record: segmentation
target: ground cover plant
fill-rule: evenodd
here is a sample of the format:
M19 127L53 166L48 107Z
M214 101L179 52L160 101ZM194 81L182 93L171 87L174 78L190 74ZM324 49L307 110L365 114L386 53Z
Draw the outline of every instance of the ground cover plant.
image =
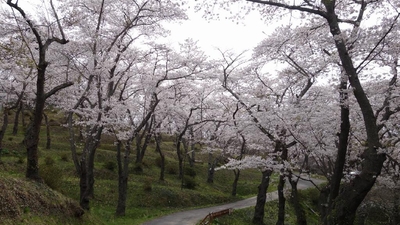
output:
M232 171L216 171L214 183L207 183L207 164L201 162L197 163L192 167L186 162L184 167L192 169L184 177L190 177L196 185L190 188L182 187L182 183L177 174L178 162L174 153L173 142L164 142L162 146L166 155L167 168L176 168L166 172L165 181L158 181L160 168L157 164L159 157L152 144L142 164L143 172L136 172L133 163L129 173L129 184L126 217L115 217L115 211L118 195L118 180L116 166L116 149L112 142L104 142L99 148L95 163L95 192L92 209L88 211L80 218L74 219L74 216L68 215L60 216L60 212L54 213L50 211L38 211L23 205L19 202L14 202L12 206L1 206L2 210L8 209L12 211L14 206L18 212L17 217L7 217L6 224L29 224L36 223L55 224L59 223L68 224L139 224L152 218L180 210L208 206L236 200L255 195L260 172L256 170L244 172L243 178L239 182L236 198L230 195L234 175ZM45 149L46 141L41 141L39 147L39 158L40 174L44 181L45 188L41 188L47 193L53 193L72 202L79 208L79 179L74 168L67 140L68 130L60 125L51 126L52 145L50 149ZM7 130L1 160L1 175L2 179L0 183L6 187L18 186L24 191L30 191L31 187L30 181L25 180L24 176L25 166L25 151L22 144L23 134L12 135L11 130ZM35 203L41 201L32 196L26 198ZM51 204L43 203L44 207L55 208ZM4 192L9 197L15 197L13 193ZM55 201L43 196L44 201ZM41 191L37 189L37 195L41 195ZM199 161L204 159L199 154Z

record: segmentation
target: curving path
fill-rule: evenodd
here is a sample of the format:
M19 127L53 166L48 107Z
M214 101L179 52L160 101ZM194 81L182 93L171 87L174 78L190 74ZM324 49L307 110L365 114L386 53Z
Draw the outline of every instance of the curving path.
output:
M142 225L194 225L206 217L209 213L231 208L236 209L246 208L248 207L255 206L256 202L256 197L252 197L247 199L239 201L218 206L211 207L192 210L179 212L175 213L165 216L143 223ZM314 186L312 183L308 181L300 180L298 183L298 189L306 189ZM272 201L278 199L278 195L277 191L273 192L267 193L267 201ZM318 184L324 181L321 180L313 180L314 183Z

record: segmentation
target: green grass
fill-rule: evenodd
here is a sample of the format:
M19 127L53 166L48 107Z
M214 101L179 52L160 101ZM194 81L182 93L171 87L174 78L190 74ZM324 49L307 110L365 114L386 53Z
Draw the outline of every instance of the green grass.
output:
M318 216L314 212L318 212L318 198L319 194L318 190L314 189L308 189L306 190L299 190L299 193L301 200L304 211L305 210L307 218L307 224L312 225L318 225ZM215 219L212 224L227 225L236 225L251 224L252 219L254 214L254 207L236 210L230 215L225 216ZM264 224L275 224L277 220L278 200L272 201L266 203L265 208ZM285 224L296 224L296 217L293 208L289 202L288 198L286 203L285 208L286 217L285 215Z
M112 170L105 166L111 162L116 162L116 148L112 137L104 135L101 144L97 150L95 161L95 184L94 191L95 197L91 202L91 211L86 213L84 217L80 220L64 218L53 215L40 216L32 214L24 215L16 221L10 220L3 220L9 224L139 224L156 217L185 209L203 207L237 200L256 195L258 185L262 174L256 170L242 171L238 186L236 198L230 195L234 175L232 171L220 170L215 172L213 184L206 183L208 167L207 163L208 155L195 154L203 163L195 163L194 170L196 174L194 178L197 185L194 190L181 189L181 180L177 179L177 174L170 174L166 170L165 181L158 181L160 169L157 165L158 154L153 143L148 148L142 166L144 172L139 174L134 172L135 148L132 148L128 191L128 195L126 216L116 218L114 214L118 198L117 179L117 168ZM54 161L53 168L58 171L63 171L56 189L62 194L75 200L79 200L79 179L76 175L70 151L68 131L65 127L57 125L63 121L59 114L47 113L50 119L56 118L59 122L53 122L51 128L51 149L45 149L46 139L46 131L44 125L41 131L39 149L39 164L41 168L50 167L47 161ZM25 155L26 150L22 143L24 130L20 126L18 136L11 135L12 124L10 123L3 142L4 149L1 157L0 172L0 177L24 178L26 163ZM167 167L175 167L177 172L178 165L176 154L171 137L166 136L161 146L167 161ZM184 167L189 167L187 160ZM150 185L151 191L145 189Z

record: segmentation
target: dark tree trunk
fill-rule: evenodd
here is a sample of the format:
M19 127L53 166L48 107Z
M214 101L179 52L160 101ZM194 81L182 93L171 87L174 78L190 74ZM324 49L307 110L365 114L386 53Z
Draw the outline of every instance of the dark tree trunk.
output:
M340 101L341 117L340 132L338 135L339 140L337 148L338 148L337 154L335 162L335 165L332 177L328 185L330 185L330 193L327 199L328 200L327 204L328 208L325 212L330 212L334 206L334 201L339 193L340 186L343 175L343 171L346 160L348 142L350 131L349 108L348 104L347 83L347 78L342 78L340 83L339 96ZM325 219L324 223L327 223L326 217L327 215L323 215L321 211L322 218L326 218Z
M216 160L213 159L213 157L212 153L209 153L208 165L207 182L208 183L213 183L214 179L214 175L215 171Z
M234 181L232 185L232 196L236 196L237 192L237 186L240 174L240 170L239 169L235 169L234 171L234 175L235 175ZM241 148L240 153L239 159L241 160L245 154L246 152L246 140L244 135L240 133L239 134L242 140ZM235 116L239 109L238 105L236 109L236 110L233 115L234 120L235 118ZM236 121L234 121L235 126L237 126Z
M80 162L81 168L81 172L80 177L81 181L80 188L81 188L80 192L81 194L80 199L80 203L82 208L88 210L90 209L89 205L90 199L94 197L94 163L95 153L100 141L103 128L96 125L90 128L90 132L87 137L82 154Z
M320 215L320 220L324 219L328 212L328 203L330 190L330 186L328 185L327 185L321 189L320 192L318 203L319 208L318 209L321 216ZM324 224L324 222L322 221L320 221L320 224Z
M160 175L159 179L160 181L164 181L165 175L165 156L163 152L162 153L161 144L162 140L161 138L161 134L157 133L156 133L154 137L156 145L156 151L159 153L161 161L160 168Z
M81 167L79 159L77 154L76 145L74 128L73 123L73 113L69 111L67 121L68 124L69 136L70 147L72 156L72 160L73 160L76 171L76 172L79 176L81 173ZM80 134L83 132L79 131Z
M144 130L141 134L139 133L137 134L135 139L136 145L136 159L135 164L137 164L138 165L142 163L141 154L142 141L146 131Z
M151 117L150 121L146 123L144 129L141 134L138 133L136 137L136 164L141 164L143 160L146 150L151 138L152 138L151 130L153 125L153 117ZM142 144L143 138L144 139L143 146Z
M234 173L234 178L235 176L232 186L232 190L231 194L232 196L236 196L237 192L237 186L240 174L240 170L238 169L233 170Z
M90 209L90 200L88 192L87 194L88 189L87 172L87 166L85 160L81 160L80 165L81 166L80 171L80 181L79 185L80 189L80 205L83 209L88 210Z
M129 169L131 146L134 138L138 138L138 134L141 129L148 124L149 119L154 120L153 112L159 101L157 100L156 95L154 95L155 99L154 103L151 104L151 109L142 121L134 131L131 137L127 141L125 148L124 156L122 158L121 155L122 142L118 139L117 146L117 153L118 175L118 201L115 216L125 216L128 185ZM150 133L150 128L148 128L147 132ZM145 144L147 143L150 141L146 139ZM147 146L143 147L147 149ZM149 138L152 136L148 137ZM133 121L132 122L133 125Z
M195 149L194 134L193 127L191 127L189 128L190 138L190 149L191 153L187 156L189 156L189 163L190 167L193 167L195 162Z
M276 225L284 225L285 217L285 208L286 200L284 194L285 178L287 178L283 174L285 169L281 169L282 174L279 176L278 191L278 217ZM288 146L280 139L276 140L275 141L275 152L281 152L281 156L282 164L283 166L285 161L286 162L288 158ZM283 137L285 133L286 132L283 128L279 136Z
M0 163L1 161L1 156L3 148L1 147L4 145L2 145L4 137L8 124L9 109L8 108L4 108L3 111L3 123L0 130Z
M391 214L392 221L392 225L396 225L400 224L400 210L399 212L400 205L400 201L398 189L396 191L396 188L393 192L394 196L393 201L392 216Z
M19 122L19 118L21 114L21 112L23 108L23 103L22 100L19 104L15 114L14 121L13 129L12 133L15 137L17 135L18 131ZM24 116L22 113L22 117Z
M46 70L48 63L46 60L46 52L50 44L55 41L60 44L64 44L68 43L60 26L60 33L62 34L62 38L54 38L48 39L44 41L36 27L28 17L27 19L25 12L18 5L18 0L15 4L11 0L7 0L7 4L11 7L17 10L24 19L28 25L35 37L36 42L38 45L38 61L37 66L36 89L36 93L35 106L33 116L33 120L30 127L27 130L25 138L26 142L27 154L27 159L26 178L42 182L42 180L39 175L38 160L38 148L40 129L41 124L43 117L44 108L46 99L59 90L68 86L72 85L74 83L65 83L65 85L58 86L47 93L45 93L45 78Z
M43 90L44 90L44 71L39 69L39 74L37 80L37 88L35 108L31 125L28 127L25 138L25 142L27 147L27 159L26 178L42 182L42 180L39 175L38 158L38 150L39 138L41 122L42 122L44 106L45 102Z
M22 127L25 129L27 126L25 118L25 107L23 103L21 106L21 112L22 116L21 117Z
M267 190L269 185L270 177L272 173L272 170L267 170L262 172L262 177L260 185L258 187L258 191L255 209L254 214L252 221L253 224L258 225L264 225L264 209L265 207Z
M291 179L294 177L290 176L289 178L289 182L291 186L291 188L290 203L292 204L295 211L296 217L297 225L307 225L306 215L304 210L301 204L300 203L297 186L298 181L297 179L295 180Z
M131 150L131 140L128 140L128 141L125 147L125 152L123 157L121 157L121 149L122 145L121 141L118 141L117 146L117 153L118 173L118 202L116 210L116 216L125 216L126 207L127 191L128 187L129 165L129 157Z
M285 177L284 175L280 175L279 177L279 181L277 189L278 193L278 218L276 224L277 225L284 225L285 217L285 206L286 200L284 195Z
M51 142L50 127L47 114L44 113L43 115L45 120L46 132L46 149L50 149L51 147Z
M178 177L179 179L183 179L183 158L181 150L181 144L182 140L181 139L181 135L177 138L176 145L176 151L178 159Z
M344 185L341 193L333 201L332 207L327 216L328 220L326 224L332 225L334 224L349 225L353 224L357 208L371 189L380 173L384 162L386 158L384 154L378 154L377 150L381 147L380 141L379 140L378 129L374 112L367 96L359 80L358 75L346 46L346 42L341 38L336 38L335 43L342 65L345 71L354 94L362 113L367 136L367 140L368 146L362 154L364 158L362 165L362 170L360 175L355 177L349 184ZM325 4L327 11L326 19L327 19L330 29L331 34L335 37L341 37L341 31L338 24L338 19L335 13L335 5L331 2L328 1L323 3Z

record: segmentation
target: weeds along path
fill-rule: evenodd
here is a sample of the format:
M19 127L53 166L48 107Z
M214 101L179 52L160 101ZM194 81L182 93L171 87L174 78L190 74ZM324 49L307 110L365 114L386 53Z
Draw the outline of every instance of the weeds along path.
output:
M248 207L255 206L256 202L256 197L253 197L239 201L218 206L216 206L205 208L191 210L174 213L166 216L160 217L156 219L143 223L142 225L194 225L200 221L204 218L210 213L219 211L230 208L235 209L247 208ZM309 181L300 180L298 184L298 189L305 189L310 188L315 186ZM272 201L278 199L278 194L276 190L275 192L271 192L267 194L267 201ZM316 179L312 181L316 184L324 183L324 181Z

